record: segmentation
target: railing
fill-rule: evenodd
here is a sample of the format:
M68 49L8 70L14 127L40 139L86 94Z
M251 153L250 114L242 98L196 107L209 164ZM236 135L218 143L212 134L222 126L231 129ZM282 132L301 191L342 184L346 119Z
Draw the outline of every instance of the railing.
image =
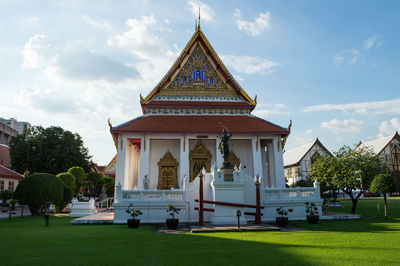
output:
M301 201L309 199L319 199L320 197L320 191L319 182L315 182L317 183L314 183L314 187L309 187L287 188L280 189L276 188L272 188L264 189L264 200L268 201L275 200L301 200Z
M104 209L102 208L110 209L108 208L112 207L112 203L114 202L114 198L113 197L109 197L97 202L97 203L95 204L96 208Z
M144 190L139 191L135 190L121 190L120 194L121 198L117 198L119 202L120 201L138 200L149 201L164 201L162 200L171 201L182 201L184 198L183 191L172 191L156 190L152 191Z

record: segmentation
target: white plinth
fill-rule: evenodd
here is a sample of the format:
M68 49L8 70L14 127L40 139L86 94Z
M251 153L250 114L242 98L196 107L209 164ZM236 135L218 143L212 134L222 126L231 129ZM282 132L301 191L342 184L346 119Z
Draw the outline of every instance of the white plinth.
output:
M214 182L213 185L215 196L215 201L222 202L233 203L244 204L244 200L245 184L241 182L229 181L224 182ZM215 205L214 210L215 210L211 218L211 224L228 225L237 225L237 218L235 214L236 210L240 209L242 214L240 217L240 224L247 224L247 221L244 215L244 208L240 207L229 206L219 205Z
M87 202L81 202L74 198L72 201L72 205L70 209L71 210L69 216L72 217L82 217L91 215L97 213L97 210L94 203L95 203L94 199L92 198Z

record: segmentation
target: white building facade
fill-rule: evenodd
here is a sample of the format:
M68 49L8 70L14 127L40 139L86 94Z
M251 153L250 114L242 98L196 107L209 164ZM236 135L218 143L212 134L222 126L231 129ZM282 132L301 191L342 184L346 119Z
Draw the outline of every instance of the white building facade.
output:
M285 151L283 154L284 166L285 180L290 187L300 180L307 180L307 177L310 173L310 169L313 162L320 156L331 156L331 153L323 145L318 138L313 142L309 143L293 149Z

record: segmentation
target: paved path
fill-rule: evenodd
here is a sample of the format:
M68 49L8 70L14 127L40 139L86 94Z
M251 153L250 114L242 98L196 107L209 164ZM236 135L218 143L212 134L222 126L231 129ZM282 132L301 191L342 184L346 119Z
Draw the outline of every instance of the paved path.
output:
M101 212L92 215L78 218L71 221L71 224L75 225L94 224L113 224L114 217L114 213L112 212Z
M9 218L9 214L8 212L4 212L0 211L0 219L4 219ZM19 208L17 207L14 215L12 212L12 217L20 217L21 215L21 208ZM31 214L28 207L24 207L24 211L23 215L26 216L31 216Z

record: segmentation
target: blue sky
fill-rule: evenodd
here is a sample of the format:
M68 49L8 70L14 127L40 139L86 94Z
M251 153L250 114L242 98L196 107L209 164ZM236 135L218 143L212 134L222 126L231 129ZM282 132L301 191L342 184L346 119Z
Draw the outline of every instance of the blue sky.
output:
M105 164L113 157L115 150L108 130L107 117L115 126L140 115L139 94L145 95L159 82L193 34L197 8L201 6L201 27L208 39L234 76L251 97L258 95L258 104L254 114L285 127L293 120L292 132L287 143L287 149L307 143L318 137L327 148L333 150L345 144L351 145L361 141L389 135L400 129L400 54L398 48L400 44L400 1L134 1L0 1L0 8L0 80L0 91L3 99L0 109L0 116L29 122L34 125L59 126L80 134L97 163Z

